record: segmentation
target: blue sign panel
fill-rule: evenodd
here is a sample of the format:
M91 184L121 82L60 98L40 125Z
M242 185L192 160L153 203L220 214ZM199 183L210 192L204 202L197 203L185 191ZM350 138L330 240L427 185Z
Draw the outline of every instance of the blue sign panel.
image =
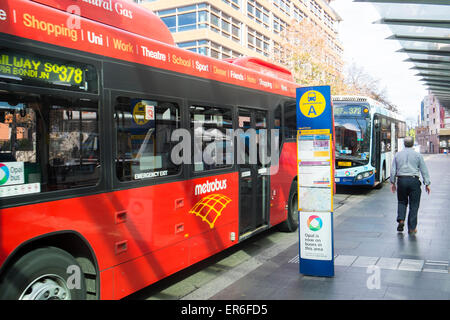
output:
M314 87L307 87L297 88L297 129L330 129L332 132L332 114L330 90L330 86L316 86Z
M333 186L332 182L334 169L332 136L333 130L333 115L331 103L330 86L316 86L297 88L297 151L299 214L299 247L300 273L315 276L334 276L333 212Z

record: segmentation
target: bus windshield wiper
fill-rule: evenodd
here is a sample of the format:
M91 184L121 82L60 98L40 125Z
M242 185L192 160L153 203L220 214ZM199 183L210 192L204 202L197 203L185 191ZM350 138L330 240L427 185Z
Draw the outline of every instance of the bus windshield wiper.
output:
M348 160L361 164L365 164L367 163L363 160L353 156L347 156L337 155L336 158L338 160Z

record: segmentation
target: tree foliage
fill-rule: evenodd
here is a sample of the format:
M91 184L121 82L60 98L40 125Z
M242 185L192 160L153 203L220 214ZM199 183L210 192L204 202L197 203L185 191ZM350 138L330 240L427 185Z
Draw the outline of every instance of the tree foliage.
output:
M307 19L298 22L294 22L286 29L281 34L282 41L275 49L271 58L274 62L282 65L288 68L292 72L295 82L303 86L330 85L332 95L361 95L368 96L387 105L393 110L397 108L389 102L385 88L381 88L381 80L375 78L370 75L362 68L353 63L342 70L336 60L340 60L329 44L327 33L319 26Z

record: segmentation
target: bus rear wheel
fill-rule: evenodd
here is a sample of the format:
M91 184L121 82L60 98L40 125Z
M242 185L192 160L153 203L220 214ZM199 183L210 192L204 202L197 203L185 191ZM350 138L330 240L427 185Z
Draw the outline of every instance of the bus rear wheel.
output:
M291 186L288 202L288 211L287 218L284 222L280 224L280 228L279 229L284 232L293 232L297 230L298 226L298 202L297 185L296 181L294 181Z
M86 299L86 292L84 275L79 265L72 255L58 248L52 247L47 247L34 250L20 257L6 272L2 278L0 284L0 299L5 300L82 300Z

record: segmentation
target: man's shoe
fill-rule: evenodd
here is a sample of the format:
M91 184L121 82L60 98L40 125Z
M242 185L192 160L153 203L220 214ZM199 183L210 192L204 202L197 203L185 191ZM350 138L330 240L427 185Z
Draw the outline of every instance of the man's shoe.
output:
M413 230L409 230L408 233L412 235L412 234L416 234L417 232L417 228Z
M398 224L397 231L402 232L403 232L404 228L404 223L403 221L399 221Z

